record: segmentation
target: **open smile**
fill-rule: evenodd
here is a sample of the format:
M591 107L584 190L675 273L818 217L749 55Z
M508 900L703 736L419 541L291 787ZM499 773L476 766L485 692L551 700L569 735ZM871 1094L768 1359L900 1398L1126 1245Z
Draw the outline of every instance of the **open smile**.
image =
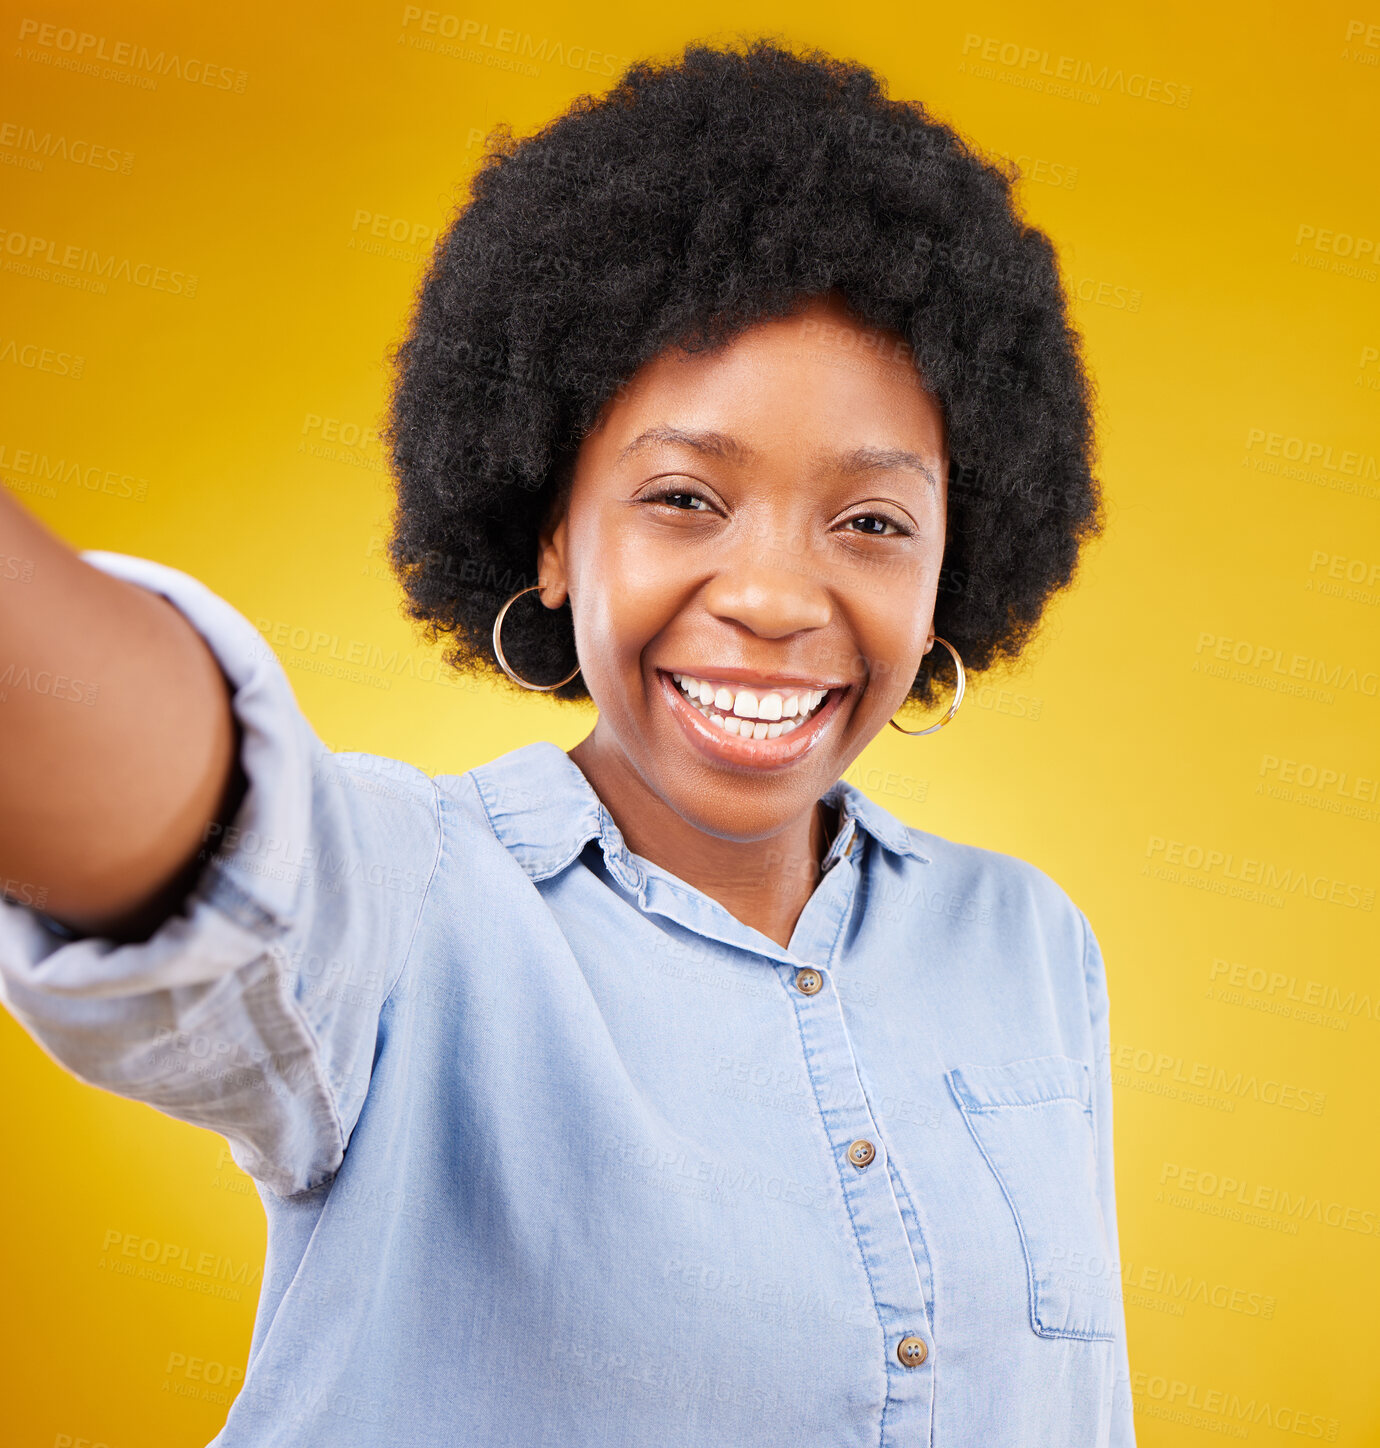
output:
M656 671L672 712L698 750L717 762L767 768L790 765L813 748L830 724L848 690L847 686L745 685L687 674Z

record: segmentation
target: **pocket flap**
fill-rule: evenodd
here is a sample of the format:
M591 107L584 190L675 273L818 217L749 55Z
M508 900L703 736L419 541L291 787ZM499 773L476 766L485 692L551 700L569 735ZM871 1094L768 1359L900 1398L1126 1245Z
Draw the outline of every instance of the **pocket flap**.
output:
M1090 1113L1092 1108L1090 1070L1085 1062L1061 1056L1047 1056L994 1066L966 1066L949 1071L949 1078L960 1105L966 1111L981 1111L1010 1107L1033 1106L1060 1100L1074 1100Z

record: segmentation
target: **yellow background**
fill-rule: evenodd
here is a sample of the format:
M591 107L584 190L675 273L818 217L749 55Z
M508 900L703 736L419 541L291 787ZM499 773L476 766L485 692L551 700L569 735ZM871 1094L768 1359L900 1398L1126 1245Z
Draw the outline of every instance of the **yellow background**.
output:
M746 26L865 61L991 152L1025 159L1024 206L1059 246L1097 382L1109 529L1018 670L977 681L954 725L924 740L884 732L849 774L907 822L1037 862L1083 906L1101 938L1112 992L1121 1247L1140 1443L1380 1441L1380 1170L1375 1133L1380 1024L1375 889L1380 880L1376 675L1380 616L1380 281L1377 167L1380 7L1182 5L1125 18L1104 5L831 6L714 0L682 18L659 6L520 4L438 9L437 31L465 28L457 55L398 3L260 4L207 11L139 0L119 6L34 6L5 21L0 119L0 477L73 544L142 554L190 570L254 620L435 660L404 622L381 553L390 496L379 447L358 440L382 420L385 348L400 337L419 270L493 123L528 131L633 58ZM0 1372L5 1444L196 1445L218 1430L247 1351L264 1240L261 1206L216 1137L76 1082L1 1016L4 1341ZM571 746L590 726L589 712L393 669L341 677L322 644L278 651L324 740L455 773L536 738ZM231 1259L245 1284L237 1303L117 1274L105 1244L133 1240ZM33 238L197 277L195 296L119 280L102 294L73 289L23 261ZM74 70L70 36L44 37L24 18L209 64L211 85L89 58ZM1316 889L1264 901L1230 892L1251 859ZM1285 692L1291 669L1336 671L1337 687ZM62 141L103 147L94 166L53 154ZM538 58L516 72L496 63L515 47ZM1309 791L1310 770L1347 777ZM1205 873L1195 851L1231 857ZM1088 82L1063 94L1059 70Z

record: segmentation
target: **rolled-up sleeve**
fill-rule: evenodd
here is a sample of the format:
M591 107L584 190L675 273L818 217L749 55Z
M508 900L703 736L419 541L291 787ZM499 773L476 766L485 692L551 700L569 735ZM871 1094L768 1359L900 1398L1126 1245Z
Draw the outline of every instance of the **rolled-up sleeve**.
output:
M85 562L167 597L202 635L232 686L247 790L233 822L221 832L184 906L143 942L119 943L97 936L74 936L30 903L0 898L0 1000L52 1058L81 1079L225 1136L240 1167L282 1196L313 1189L338 1171L368 1090L382 1005L402 971L440 854L440 814L434 783L425 773L396 760L327 750L303 715L277 656L249 620L191 575L150 560L104 551L86 551Z
M1098 941L1084 913L1079 911L1084 941L1084 971L1095 1051L1093 1099L1099 1199L1116 1266L1115 1285L1120 1286L1120 1254L1116 1208L1110 1055L1109 1004L1104 962ZM1135 1433L1124 1310L1117 1314L1118 1334L1112 1348L1114 1355L1109 1448L1135 1448Z

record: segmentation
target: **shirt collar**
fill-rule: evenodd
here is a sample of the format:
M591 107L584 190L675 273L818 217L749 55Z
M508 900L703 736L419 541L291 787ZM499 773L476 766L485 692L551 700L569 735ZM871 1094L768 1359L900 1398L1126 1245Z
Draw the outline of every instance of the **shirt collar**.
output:
M513 750L470 772L496 835L534 882L544 880L567 868L591 839L599 839L609 870L631 890L642 885L642 873L611 816L580 769L560 747L544 740ZM840 778L822 797L838 809L841 823L827 859L854 852L854 838L860 830L890 852L928 864L931 858L918 849L907 826L848 781Z

